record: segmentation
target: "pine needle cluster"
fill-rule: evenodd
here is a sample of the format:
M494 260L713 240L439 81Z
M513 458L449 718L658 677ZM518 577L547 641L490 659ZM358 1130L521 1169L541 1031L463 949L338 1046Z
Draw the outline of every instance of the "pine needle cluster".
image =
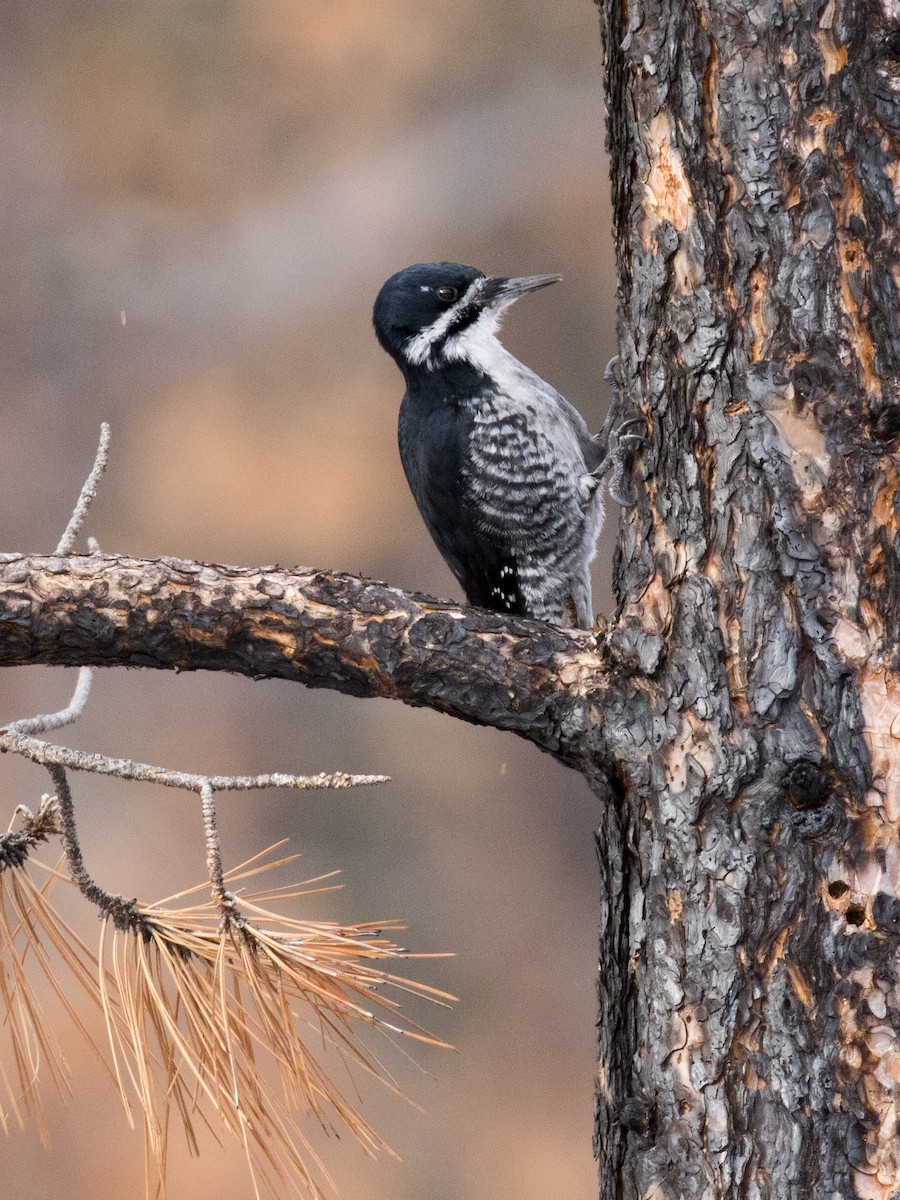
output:
M23 860L11 867L0 852L0 1000L5 1008L15 1073L0 1073L0 1125L33 1119L46 1137L37 1084L39 1070L46 1066L57 1086L70 1090L72 1084L59 1043L29 977L36 967L81 1033L99 1054L117 1086L131 1124L144 1124L148 1194L163 1195L171 1125L180 1126L192 1152L199 1153L203 1128L221 1142L231 1135L243 1146L257 1197L265 1193L321 1199L331 1177L303 1126L311 1118L329 1134L350 1133L367 1153L392 1152L363 1116L346 1067L352 1064L397 1090L382 1062L359 1041L363 1027L441 1047L447 1044L399 1017L398 995L404 992L445 1005L454 997L396 974L388 968L410 955L390 938L403 927L395 921L346 925L293 918L273 908L331 888L323 879L240 895L230 890L299 856L271 857L279 844L225 875L227 903L209 895L208 882L155 904L132 904L130 925L104 919L97 955L89 950L49 902L48 887L66 876ZM72 978L102 1011L108 1038L104 1047L92 1036L72 999ZM34 881L39 869L46 873L42 885ZM346 1083L336 1079L338 1063Z

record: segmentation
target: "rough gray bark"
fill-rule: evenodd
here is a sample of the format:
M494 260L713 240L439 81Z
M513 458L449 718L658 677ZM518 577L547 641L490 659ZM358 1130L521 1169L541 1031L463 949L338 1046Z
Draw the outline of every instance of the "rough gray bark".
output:
M623 704L624 854L617 833L599 838L610 903L601 966L599 1153L602 1197L894 1197L900 1193L896 1100L900 1065L900 926L897 433L898 429L898 134L900 130L900 31L897 7L866 2L726 5L657 0L631 6L598 0L605 44L624 378L651 428L639 498L619 541L617 627L664 647Z
M0 563L0 661L233 670L402 700L519 733L584 773L606 803L597 842L602 873L597 1138L601 1200L896 1198L900 1193L897 1092L900 1069L900 607L898 242L899 17L874 3L721 6L650 0L638 7L600 2L606 53L620 292L621 371L630 405L649 425L616 560L619 610L608 629L581 635L401 593L349 577L118 559L6 556Z

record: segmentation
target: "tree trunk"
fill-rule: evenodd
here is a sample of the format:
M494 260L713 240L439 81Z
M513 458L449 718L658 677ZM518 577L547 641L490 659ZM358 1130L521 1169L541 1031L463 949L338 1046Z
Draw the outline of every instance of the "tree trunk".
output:
M896 1102L900 1065L900 721L897 439L900 434L897 221L900 43L896 21L875 4L778 5L768 0L727 10L663 0L627 7L602 1L620 286L621 375L630 408L646 417L648 440L635 469L635 504L624 516L617 561L618 613L609 628L590 635L414 596L350 577L99 557L0 558L0 662L150 666L171 669L223 669L402 700L519 733L586 775L605 803L597 841L602 875L597 1140L601 1200L893 1197L900 1195Z
M602 829L598 840L607 891L601 959L600 1080L597 1127L602 1197L895 1197L900 1186L896 1099L900 1067L900 843L900 711L896 437L900 428L897 221L900 43L897 21L877 4L752 1L736 8L658 0L636 6L599 2L605 47L619 280L622 375L651 430L636 507L625 517L616 569L620 610L611 637L631 647L636 671L616 713L621 827Z

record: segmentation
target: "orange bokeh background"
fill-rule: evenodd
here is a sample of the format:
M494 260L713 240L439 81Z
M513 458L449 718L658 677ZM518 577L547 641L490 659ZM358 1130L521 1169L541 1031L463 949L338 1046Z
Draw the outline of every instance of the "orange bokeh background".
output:
M613 350L615 296L596 14L589 0L455 0L327 0L211 0L6 3L0 59L3 218L0 442L6 551L53 549L94 455L100 420L111 421L114 450L88 529L106 550L227 562L337 567L447 597L460 595L415 512L396 454L396 414L403 382L371 334L370 306L383 278L412 261L449 258L510 275L561 271L564 284L525 301L507 319L506 345L551 381L598 427L608 400L601 369ZM342 867L345 890L310 902L311 914L344 920L404 917L409 947L457 954L410 969L462 999L452 1011L413 1012L458 1051L418 1050L415 1064L375 1043L415 1107L364 1082L367 1113L404 1160L368 1162L348 1140L317 1142L347 1200L591 1200L597 1193L591 1152L596 958L595 802L581 779L520 740L400 705L229 677L100 671L88 716L66 734L70 744L189 770L224 772L351 770L389 773L392 783L358 792L245 794L220 798L226 856L233 864L284 836L300 852L303 877ZM1 1197L112 1200L143 1195L143 1150L108 1082L73 1038L74 1094L65 1102L48 1090L49 1153L31 1130L4 1139ZM149 901L201 880L204 867L199 816L192 797L144 786L73 777L89 866L105 886ZM206 1141L198 1162L173 1138L169 1199L251 1196L239 1148ZM0 673L0 721L62 706L73 684L72 672L34 668ZM50 788L41 768L4 758L0 781L8 813ZM594 604L608 610L613 530L604 531ZM66 907L87 940L97 938L96 918L77 903Z

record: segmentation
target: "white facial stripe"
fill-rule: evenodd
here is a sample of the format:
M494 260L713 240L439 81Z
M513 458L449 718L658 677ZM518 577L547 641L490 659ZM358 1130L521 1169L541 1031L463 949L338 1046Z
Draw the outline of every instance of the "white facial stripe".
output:
M464 360L471 363L484 373L495 379L503 388L514 386L513 380L518 379L521 383L522 367L497 339L496 333L499 326L501 313L493 306L481 312L476 321L447 340L444 349L445 358L452 361Z
M405 351L405 356L412 365L421 366L428 360L434 347L441 342L459 315L476 297L484 281L483 278L476 278L460 299L430 326L422 330L408 342Z

